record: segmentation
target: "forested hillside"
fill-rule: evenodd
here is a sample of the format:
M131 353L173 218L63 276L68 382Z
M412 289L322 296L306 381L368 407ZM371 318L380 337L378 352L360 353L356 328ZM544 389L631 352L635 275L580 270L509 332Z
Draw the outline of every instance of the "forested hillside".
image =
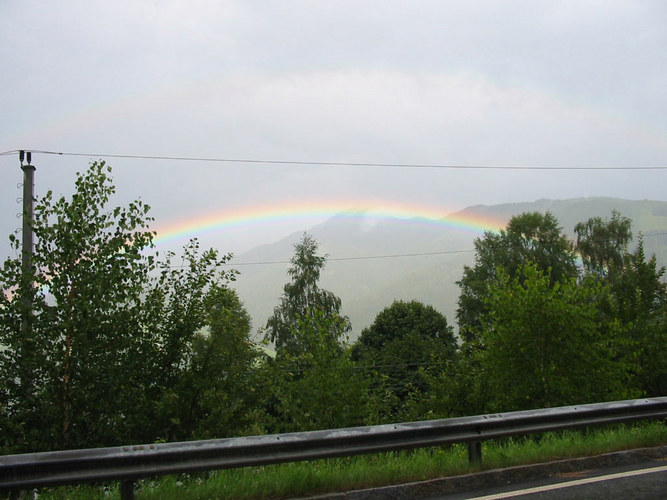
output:
M322 284L342 297L342 311L351 318L353 338L369 325L380 310L395 299L418 300L433 306L451 320L455 317L459 288L455 282L461 279L464 265L470 265L473 260L473 240L482 234L444 224L427 224L419 220L375 219L370 215L365 218L350 218L343 214L315 227L305 229L318 240L322 252L329 255L328 265L322 274ZM667 202L608 198L581 198L568 200L549 200L488 206L474 206L449 216L454 219L496 218L506 222L513 216L525 212L552 212L568 238L575 239L574 226L591 217L609 217L614 209L631 219L634 238L629 246L633 248L640 233L644 235L644 247L647 255L656 255L659 266L667 266ZM236 256L231 263L251 263L284 262L276 264L243 265L236 267L242 275L234 285L252 317L254 328L261 327L269 316L280 295L293 245L303 234L299 232L279 241ZM416 255L355 260L360 257L431 253L438 251L438 255ZM336 258L353 258L337 262Z

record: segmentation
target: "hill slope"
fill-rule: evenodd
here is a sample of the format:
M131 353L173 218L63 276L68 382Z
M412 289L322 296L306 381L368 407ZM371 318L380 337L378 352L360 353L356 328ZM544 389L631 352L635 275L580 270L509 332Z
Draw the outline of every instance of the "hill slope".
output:
M353 218L343 213L307 230L320 243L320 252L330 256L321 278L321 286L334 292L342 299L344 312L352 321L354 338L373 321L377 313L397 299L415 299L431 305L446 315L450 323L455 325L455 313L459 290L455 282L461 278L464 265L471 265L474 259L473 241L483 233L456 229L447 223L448 219L491 217L506 221L514 215L527 211L552 212L558 219L566 234L573 237L575 224L594 216L609 217L613 208L632 219L635 241L639 232L643 233L647 255L656 254L659 265L667 266L667 201L637 201L607 198L581 198L568 200L538 200L533 202L471 207L443 218L442 223L427 224L422 220L385 219L377 220L370 216ZM293 253L293 247L303 233L295 233L275 243L261 246L235 257L232 263L241 273L235 286L253 319L254 328L262 327L279 301L287 276L288 262Z

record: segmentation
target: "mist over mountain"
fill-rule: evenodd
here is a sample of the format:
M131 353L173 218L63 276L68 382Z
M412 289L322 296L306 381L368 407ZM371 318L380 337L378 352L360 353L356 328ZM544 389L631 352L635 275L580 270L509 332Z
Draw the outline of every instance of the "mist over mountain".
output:
M461 278L464 266L474 262L474 239L483 236L481 232L458 228L447 222L461 219L494 218L506 222L513 216L525 212L550 212L556 216L565 233L573 239L575 224L597 215L607 219L615 209L633 220L633 249L641 232L648 258L655 253L660 266L667 266L667 201L639 201L609 198L579 198L566 200L541 199L533 202L473 206L446 216L440 221L427 222L423 219L394 219L378 218L372 215L342 213L316 226L303 229L319 241L319 254L327 254L328 258L319 285L341 297L343 313L349 316L353 327L352 340L371 323L379 312L395 300L418 300L434 307L445 315L450 323L456 327L455 314L459 291L456 281ZM279 241L257 247L234 258L231 264L241 272L234 285L252 318L254 331L263 326L281 297L283 285L289 280L287 272L294 245L303 236L303 231L293 233Z

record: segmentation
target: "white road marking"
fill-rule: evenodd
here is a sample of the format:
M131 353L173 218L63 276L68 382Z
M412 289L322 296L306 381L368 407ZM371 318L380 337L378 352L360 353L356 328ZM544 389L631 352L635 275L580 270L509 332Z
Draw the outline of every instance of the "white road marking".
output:
M667 466L661 466L652 468L630 471L583 479L548 485L509 492L475 497L468 500L493 500L516 497L533 493L537 493L581 485L611 480L619 478L636 476L658 472L667 471Z

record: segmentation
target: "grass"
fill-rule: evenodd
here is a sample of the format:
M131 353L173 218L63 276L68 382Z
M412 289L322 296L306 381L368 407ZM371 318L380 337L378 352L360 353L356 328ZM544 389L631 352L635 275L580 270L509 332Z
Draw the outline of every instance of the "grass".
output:
M136 486L136 499L252 499L285 498L381 486L457 475L482 469L493 469L581 456L588 456L620 450L667 444L667 426L660 422L626 425L579 431L565 431L521 438L508 438L483 443L483 466L472 466L468 464L466 444L426 449L268 466L219 471L192 475L169 476L152 480L139 481ZM111 499L120 497L116 483L103 486L82 486L55 488L39 492L39 499Z

